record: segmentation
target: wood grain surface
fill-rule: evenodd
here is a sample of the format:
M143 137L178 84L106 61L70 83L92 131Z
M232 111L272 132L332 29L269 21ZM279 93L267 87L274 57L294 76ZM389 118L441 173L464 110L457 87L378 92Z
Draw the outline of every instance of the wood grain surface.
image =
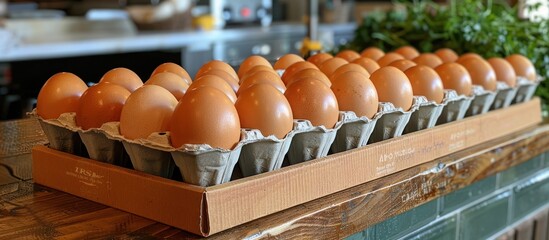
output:
M273 238L283 239L294 238L319 239L333 239L345 237L438 197L466 186L525 161L549 149L549 124L543 124L409 169L360 185L250 222L211 236L212 239ZM0 239L49 239L53 238L76 239L194 239L201 237L147 219L32 183L30 147L47 142L36 120L28 119L8 122L0 122L0 233Z

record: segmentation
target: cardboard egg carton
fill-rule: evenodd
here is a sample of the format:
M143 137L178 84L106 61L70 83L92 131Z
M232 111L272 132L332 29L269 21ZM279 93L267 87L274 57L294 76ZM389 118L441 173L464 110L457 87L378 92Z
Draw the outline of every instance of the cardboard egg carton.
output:
M182 147L171 152L171 155L179 168L184 182L204 187L216 185L228 182L231 180L231 176L239 158L242 148L242 144L239 143L234 149L230 150L210 147L208 144L189 144Z
M494 101L496 96L496 92L484 90L485 89L481 86L477 85L473 85L473 95L474 97L467 111L465 117L474 116L488 112L491 106Z
M410 120L412 113L416 111L419 107L420 103L417 97L414 97L411 108L407 112L400 108L395 107L392 103L388 102L379 102L379 109L376 117L374 117L378 119L368 143L374 143L396 137L401 136L406 126Z
M276 171L212 187L202 187L163 178L65 153L43 146L35 146L32 153L33 163L33 179L36 183L144 217L197 234L208 236L265 216L303 204L398 172L479 145L534 126L542 122L539 97L530 101L512 105L507 108L491 111L485 114L438 126L426 131L421 131L343 153L330 155L320 159L282 168ZM347 174L352 177L340 177Z
M63 116L58 119L50 120L45 120L41 118L38 118L40 124L49 142L49 147L64 152L75 154L79 154L79 148L82 143L78 134L78 132L70 130L63 125Z
M337 153L352 149L358 148L366 145L374 129L377 122L381 115L377 114L371 119L363 116L359 118L353 111L342 111L340 114L340 120L342 124L335 137L335 139L331 147L332 152Z
M296 132L304 132L301 127L291 132L282 140L272 136L265 137L257 130L242 129L241 140L233 150L213 148L206 144L188 144L178 148L173 148L170 143L169 132L153 133L144 139L129 140L120 134L120 122L105 123L101 128L84 130L76 126L75 113L64 113L56 120L44 120L35 115L39 120L50 142L50 147L65 152L82 156L75 150L82 140L91 159L120 166L126 166L130 164L122 162L124 153L128 153L131 165L136 170L166 178L172 178L176 165L181 173L184 182L201 186L212 186L230 181L237 162L244 176L249 176L278 169L281 167L284 157L288 151L293 138Z
M54 120L44 120L38 117L52 148L65 152L83 156L80 146L84 144L91 159L120 166L131 166L135 169L146 173L172 179L176 165L181 173L184 182L205 187L224 183L230 181L236 166L239 174L245 177L280 169L286 159L291 165L327 156L330 149L335 153L353 149L408 133L433 127L434 125L455 121L467 116L477 115L488 111L490 107L494 109L506 107L512 102L525 101L531 98L539 81L534 83L520 78L517 88L510 88L500 84L497 92L484 91L481 86L474 86L473 96L462 96L451 90L446 90L443 102L439 104L427 101L424 97L418 96L414 97L412 107L407 112L395 107L390 103L380 103L378 113L371 119L356 116L353 112L341 112L339 121L334 128L316 127L306 120L294 120L294 129L282 140L272 136L263 136L258 130L242 129L241 140L233 150L213 148L206 144L194 145L185 145L176 149L171 146L168 133L153 133L147 139L129 140L120 135L118 122L107 123L97 129L82 130L75 123L75 113L66 113ZM126 152L131 161L130 165L124 157ZM31 113L37 117L36 112Z
M125 156L125 150L123 145L121 141L118 141L107 138L104 134L100 133L97 129L91 129L87 131L78 131L81 140L86 148L89 158L94 160L120 166L131 166L131 164Z
M415 99L418 106L416 110L411 113L410 119L405 128L403 132L404 134L413 132L429 128L434 127L438 119L442 113L443 108L446 104L445 100L448 100L445 93L445 97L442 103L440 104L427 100L427 98L423 96L416 96Z
M538 85L544 79L541 77L539 75L537 81L532 82L525 78L521 76L517 77L517 87L516 85L517 90L516 95L512 102L512 104L520 103L528 101L532 98Z
M243 129L242 133L244 141L238 162L243 177L245 177L280 169L294 137L295 131L293 130L286 135L284 139L279 139L272 135L267 137L263 136L259 130L253 129Z
M442 110L441 114L436 123L438 125L459 120L463 119L474 97L474 96L459 95L455 90L449 90L445 90L445 95L443 101L445 104Z
M327 156L331 146L335 139L337 132L341 127L343 123L340 116L340 122L339 120L331 130L323 126L313 126L311 122L307 120L294 120L294 134L288 153L288 160L291 165Z
M498 80L497 85L496 95L492 105L491 104L490 110L492 110L504 108L509 106L515 98L518 88L516 87L511 87L504 82L503 81L499 81Z
M151 174L167 178L171 178L176 165L177 166L184 182L201 186L211 186L227 182L229 181L240 154L242 144L240 143L232 150L214 148L206 144L186 144L179 148L172 147L170 141L170 132L165 132L153 133L145 139L130 140L123 137L119 132L119 122L106 125L110 127L102 127L103 133L110 139L122 141L135 169Z

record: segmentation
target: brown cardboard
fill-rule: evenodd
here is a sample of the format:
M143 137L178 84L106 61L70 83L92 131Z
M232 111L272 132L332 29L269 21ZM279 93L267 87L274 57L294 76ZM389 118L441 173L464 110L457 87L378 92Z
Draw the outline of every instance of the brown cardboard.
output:
M33 174L35 182L47 186L133 213L195 233L206 236L279 211L370 181L499 137L534 125L541 122L540 102L537 98L530 101L487 113L387 140L322 158L286 167L275 171L241 179L215 186L203 188L158 177L78 157L41 146L36 146L33 150Z
M119 167L57 151L44 146L35 146L32 151L33 159L33 176L34 182L116 208L130 212L196 233L201 235L201 226L205 225L207 219L202 219L205 202L203 188L189 184L185 184L140 172Z

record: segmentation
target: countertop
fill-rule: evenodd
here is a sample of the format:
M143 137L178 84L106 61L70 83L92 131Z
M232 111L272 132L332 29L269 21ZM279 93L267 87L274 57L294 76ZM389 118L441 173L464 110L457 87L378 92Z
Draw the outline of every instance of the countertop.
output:
M306 29L304 24L294 23L276 23L268 27L254 26L206 31L149 31L143 32L135 30L135 26L129 21L116 20L102 21L89 21L81 19L65 19L63 20L46 20L6 21L6 28L0 31L0 42L5 41L4 47L0 47L0 62L41 59L127 52L172 49L187 47L201 46L218 42L239 41L245 39L266 39L294 35L305 36ZM319 25L319 31L331 33L340 31L353 32L356 27L356 23L346 23L344 24L323 24Z

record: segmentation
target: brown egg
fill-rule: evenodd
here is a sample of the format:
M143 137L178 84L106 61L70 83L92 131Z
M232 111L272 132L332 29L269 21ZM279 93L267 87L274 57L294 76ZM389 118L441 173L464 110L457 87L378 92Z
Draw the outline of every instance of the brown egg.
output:
M76 112L78 108L81 95L88 89L87 85L77 76L71 73L65 72L61 72L56 74L55 74L48 79L42 87L38 95L36 109L39 116L44 119L57 119L61 113Z
M201 66L195 76L195 80L202 76L207 72L214 69L223 71L230 74L234 79L238 81L240 79L239 78L233 67L232 67L228 64L222 61L218 60L212 60Z
M121 111L127 99L130 95L129 91L123 87L112 83L100 83L89 88L84 92L80 99L79 107L76 113L76 125L81 127L84 131L91 128L100 128L104 123L111 122L116 122L120 121ZM179 76L175 75L180 81L184 82Z
M160 64L153 72L151 75L151 77L158 73L166 72L170 72L175 74L184 79L184 80L187 84L191 84L192 80L192 79L188 73L184 68L177 64L171 62L167 62L167 63Z
M326 53L318 53L314 55L309 57L307 60L307 61L312 63L316 66L318 67L326 60L333 58L334 57L330 54Z
M107 82L119 85L125 87L128 91L132 92L143 85L142 81L137 74L135 74L132 70L125 68L115 68L110 70L103 75L99 82L102 83Z
M425 53L421 54L417 57L412 60L419 65L425 65L429 67L434 68L442 64L443 62L436 54L430 53Z
M360 57L352 62L360 65L367 70L370 74L380 68L379 64L377 62L370 58L364 57Z
M508 86L513 87L516 85L517 76L514 70L512 65L509 62L502 58L498 58L494 57L487 60L490 65L491 65L495 72L496 78L497 81L501 81L506 83Z
M386 54L385 53L385 52L380 49L376 47L369 47L365 49L360 53L361 57L366 57L371 59L375 61L377 61Z
M408 78L412 86L413 94L417 96L425 96L429 101L433 101L437 103L441 103L443 99L444 95L444 90L443 83L437 72L430 67L423 65L418 65L408 69L404 72Z
M380 67L384 67L397 60L406 59L401 55L397 53L391 52L386 54L379 59L377 61Z
M239 81L232 76L233 75L229 73L220 69L212 69L208 71L203 73L202 73L200 77L202 76L209 75L214 75L219 77L226 81L231 87L235 92L237 92L239 88Z
M323 62L319 69L327 76L331 76L335 71L338 68L348 63L349 62L344 59L336 57L329 59Z
M486 90L491 91L495 91L497 83L496 81L496 77L495 73L493 69L487 61L483 59L475 57L467 57L465 58L459 58L457 62L465 67L471 76L472 82L473 84L482 86Z
M443 63L452 62L456 62L459 57L456 52L451 49L447 48L442 48L435 51L435 53L443 62Z
M414 47L410 46L402 46L393 51L403 56L406 59L410 60L415 58L419 56L420 54Z
M204 86L191 90L189 90L176 106L170 125L171 141L172 146L178 148L185 144L207 144L214 148L233 149L240 140L240 119L232 101L222 92L216 88L209 86Z
M357 64L352 63L348 63L336 69L329 79L333 82L338 76L346 72L347 72L351 71L360 73L367 77L371 76L370 75L364 68Z
M249 69L240 79L240 83L242 83L242 82L247 76L252 75L259 71L266 71L271 72L277 75L279 74L272 68L267 66L262 65L258 65Z
M267 71L258 71L251 75L247 75L247 76L242 83L238 92L237 91L237 96L240 96L241 91L242 92L253 85L261 83L266 84L272 85L274 87L282 93L284 93L286 89L285 85L277 74Z
M155 85L160 86L164 88L173 94L176 99L179 100L182 98L186 91L189 86L186 81L179 76L173 73L169 72L162 72L154 75L148 80L146 81L145 85Z
M235 104L235 106L238 112L241 127L244 128L259 129L264 136L273 135L282 140L293 128L293 116L291 107L284 95L270 84L263 84L256 84L244 90L239 96Z
M327 85L329 88L332 84L329 79L324 73L317 69L311 68L307 68L309 69L304 69L294 74L290 80L287 85L291 84L295 81L299 80L303 78L314 78L321 81Z
M405 71L410 68L417 65L416 63L410 60L406 59L402 59L394 61L388 65L391 66L392 66L397 68L402 71Z
M178 102L172 94L167 90L159 86L153 85L146 85L131 93L122 109L120 117L120 133L126 138L131 140L136 139L144 139L154 132L164 132L168 130L169 125L174 109Z
M375 87L368 77L358 72L347 71L339 75L333 81L332 90L337 99L338 105L340 111L353 111L358 116L365 116L371 119L377 113L378 107L378 95Z
M459 64L452 62L448 62L450 63L445 63L439 66L434 69L438 74L442 81L445 89L450 89L455 90L458 94L467 96L471 95L472 91L472 82L471 77L469 73L466 68Z
M344 50L338 53L337 53L335 57L341 58L344 59L349 62L353 61L361 57L360 54L352 50Z
M457 61L456 59L456 62L461 60L462 62L463 60L464 59L472 57L477 58L484 60L484 58L478 54L476 53L469 53L471 52L463 54L460 56L459 57Z
M285 54L277 60L273 66L274 69L285 69L292 64L296 62L303 61L305 61L302 57L295 54Z
M313 126L324 126L329 129L333 128L338 121L339 115L338 102L332 90L319 80L312 78L304 78L290 84L284 94L290 104L294 118L295 119L305 119L310 121Z
M195 80L189 87L187 91L204 86L211 86L217 89L226 94L226 95L233 103L235 102L237 98L236 94L232 88L226 81L219 77L214 75L203 75L203 76Z
M241 64L237 73L240 78L249 70L253 67L257 65L262 65L267 66L272 68L272 67L269 61L264 58L264 57L256 55L252 55L245 59Z
M411 108L413 99L413 92L411 84L409 80L405 74L397 68L390 66L385 66L387 67L382 67L373 73L370 78L378 92L378 97L380 102L391 102L396 107L402 108L405 112Z
M304 62L298 62L291 65L287 68L286 69L281 77L282 80L287 86L289 82L294 74L304 69L305 69L309 68L318 69L313 63L306 61Z
M535 67L529 59L519 54L514 54L505 58L513 67L517 76L525 77L527 79L531 81L535 81L537 79L537 75Z

